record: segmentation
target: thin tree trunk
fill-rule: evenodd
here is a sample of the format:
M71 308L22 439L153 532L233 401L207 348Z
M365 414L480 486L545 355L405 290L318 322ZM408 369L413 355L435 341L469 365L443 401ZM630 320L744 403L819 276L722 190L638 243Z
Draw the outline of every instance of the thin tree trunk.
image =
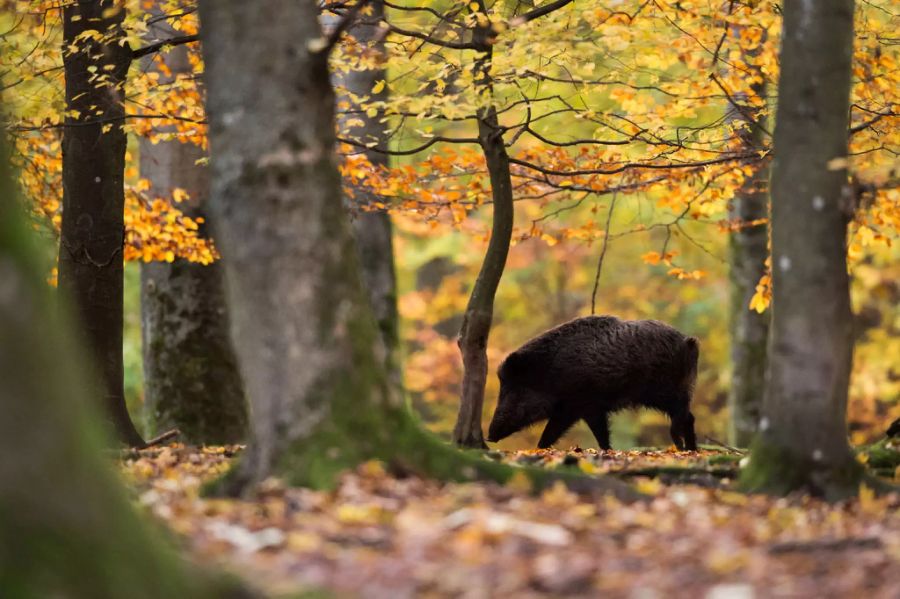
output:
M101 456L103 443L94 413L98 411L82 360L85 353L72 342L58 306L52 304L43 274L46 268L36 258L29 233L12 194L7 157L0 146L0 381L0 452L6 457L0 461L0 578L3 596L27 599L44 597L158 599L166 597L227 598L248 597L228 581L211 580L195 568L188 569L135 515L122 487Z
M490 24L475 29L473 41L483 49L476 66L477 83L481 88L486 106L478 111L479 139L486 161L492 188L493 210L491 237L485 257L468 302L458 341L463 360L464 370L460 407L453 433L453 441L462 447L487 448L483 439L482 420L484 393L488 372L487 345L492 323L494 300L505 266L510 244L514 220L513 196L509 162L497 114L491 98L492 88L490 71L492 55L491 30ZM482 2L481 11L486 12Z
M74 305L76 322L87 343L89 354L102 382L105 412L122 442L135 446L144 444L128 414L124 398L122 345L123 339L123 279L125 134L122 128L124 113L121 88L131 61L131 51L124 42L122 27L124 9L114 0L79 0L64 5L64 47L77 46L77 52L64 52L67 111L62 143L63 159L63 208L59 255L59 290ZM76 40L79 35L90 30L101 32L102 42L89 37Z
M369 459L382 459L395 469L455 480L506 480L517 470L451 449L419 427L386 374L383 347L361 284L358 258L341 201L341 181L334 163L334 102L325 53L315 50L323 45L314 3L289 0L201 0L213 174L211 205L214 226L226 266L233 335L251 406L252 440L240 463L219 486L220 491L236 495L274 472L291 483L325 487L333 485L339 472ZM579 478L570 474L526 470L538 486L560 478L628 497L634 494L616 480Z
M206 266L178 259L171 263L159 262L141 264L141 298L145 409L150 430L157 432L178 428L184 441L197 444L235 443L244 439L247 425L246 407L243 388L229 334L222 268L219 262ZM151 182L151 194L169 198L176 187L187 191L190 199L178 207L191 218L206 217L204 204L208 195L209 181L208 167L196 163L206 155L201 147L173 139L153 143L143 138L140 143L140 174ZM192 73L186 46L172 48L164 57L170 74L160 72L159 84L170 83L176 76ZM165 20L150 26L148 44L175 37L177 33Z
M399 382L400 368L397 353L399 342L396 279L393 250L391 217L385 210L367 211L362 208L379 200L365 185L355 189L352 226L360 258L363 280L382 338L386 347L389 373ZM359 96L369 96L376 101L387 101L387 86L376 95L371 92L377 81L388 79L383 61L379 67L363 71L353 71L340 76L339 81L349 93ZM384 4L382 0L374 0L368 3L371 12L364 21L353 27L351 34L362 45L368 45L382 56L386 56L383 40L384 32L376 25L384 16ZM349 126L339 121L339 125L350 135L367 143L373 142L380 147L386 147L388 140L387 132L388 122L382 122L384 115L352 114L352 120L363 120L363 125ZM367 150L364 155L374 166L388 166L388 154Z
M854 0L821 0L814 2L795 0L785 3L778 109L774 144L776 155L771 183L772 206L773 316L764 414L743 481L748 488L781 494L800 488L833 500L856 494L862 470L853 457L847 442L846 415L848 386L852 357L852 325L846 257L846 230L853 205L846 169L848 116L853 40Z
M730 413L730 442L741 447L748 447L756 431L760 419L765 385L766 353L770 313L760 314L748 308L760 279L765 274L765 262L768 255L768 228L761 224L750 224L768 218L768 187L769 169L767 163L747 179L732 201L729 210L730 220L742 223L742 227L731 234L730 245L731 311L730 315L732 375L728 398ZM740 96L735 101L742 102L743 112L735 110L734 119L748 123L748 129L741 129L742 151L758 150L763 146L765 119L760 108L754 108ZM752 94L761 98L766 98L765 82L761 80L751 87ZM762 79L762 74L757 68L754 72Z

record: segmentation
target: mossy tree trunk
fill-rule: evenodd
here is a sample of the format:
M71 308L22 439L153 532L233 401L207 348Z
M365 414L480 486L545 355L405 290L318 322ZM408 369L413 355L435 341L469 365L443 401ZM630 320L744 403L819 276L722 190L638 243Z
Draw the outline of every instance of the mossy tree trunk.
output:
M393 246L392 225L390 215L384 210L370 211L365 208L379 200L366 185L355 188L351 206L353 234L359 254L364 285L387 353L389 374L399 382L399 318L397 308L397 293ZM384 4L382 0L373 0L367 4L371 12L351 29L350 33L360 44L376 54L377 67L362 71L354 71L339 76L338 86L358 97L369 96L374 100L387 101L387 85L377 95L371 92L378 80L386 80L384 33L376 24L384 17ZM346 119L338 120L344 133L354 138L383 148L388 145L387 124L382 113L371 116L364 113L350 113ZM366 158L375 166L387 166L389 161L387 153L365 150ZM361 125L348 125L349 121L362 121Z
M846 257L846 232L853 200L846 169L854 0L821 0L814 3L796 0L785 3L771 191L772 207L773 314L767 384L760 433L752 448L751 463L742 475L746 488L780 494L802 489L833 500L856 494L862 471L848 447L846 423L847 396L852 357L852 325Z
M105 414L123 443L138 446L144 443L128 415L124 395L122 342L123 338L123 280L125 132L122 127L125 115L122 97L122 87L131 62L131 49L124 43L124 9L114 0L79 0L63 6L63 42L65 47L76 46L77 52L64 52L66 115L62 142L63 164L63 204L59 254L59 291L73 305L76 324L86 341L90 359L99 376ZM99 37L78 38L87 31L99 31Z
M358 256L341 202L341 181L334 163L334 98L315 3L290 0L201 0L213 174L211 206L213 222L226 266L233 335L251 406L252 440L239 465L220 486L222 493L239 494L273 473L292 483L328 487L342 470L376 457L399 469L451 480L508 479L516 470L453 449L421 430L385 371L384 348L361 284ZM620 482L537 471L529 473L537 483L564 477L626 497L634 494Z
M222 268L219 262L206 266L177 258L173 263L159 262L141 264L141 299L145 409L150 430L159 433L176 427L185 442L199 444L235 443L244 439L247 425L246 404L236 359L230 341ZM196 163L206 156L204 150L196 145L173 139L154 144L143 138L140 143L140 175L152 182L150 193L155 197L171 197L176 187L185 190L190 198L177 207L192 218L206 218L205 204L209 186L208 167ZM158 58L168 67L162 71L150 56L144 68L160 71L160 85L170 84L180 75L191 75L187 46L177 46ZM150 26L147 37L149 44L176 37L178 33L163 19Z
M733 199L729 207L729 218L741 226L732 233L730 240L730 263L731 297L730 326L732 372L728 400L730 414L729 431L730 443L742 447L748 447L757 429L761 414L765 385L765 373L770 313L759 314L749 306L761 278L765 273L765 262L768 256L768 234L765 221L768 217L769 194L768 190L769 168L765 162L744 184ZM738 130L744 152L762 149L765 134L765 107L752 104L749 98L739 95L734 98L740 105L740 110L733 108L733 118L745 127ZM757 67L749 67L759 81L751 86L751 94L765 101L766 87L761 70Z
M81 358L85 353L71 341L57 305L51 303L45 280L46 266L35 261L29 232L12 195L7 158L0 147L0 382L0 489L0 596L21 599L42 599L48 597L128 599L158 599L164 597L218 598L243 596L228 583L211 580L182 563L133 512L126 494L101 457L104 441L100 438L93 387L88 383Z
M487 345L492 324L495 295L504 271L509 250L514 222L514 209L510 165L502 130L493 101L493 89L490 71L493 54L492 26L488 23L475 29L473 41L481 50L475 66L476 82L481 92L484 105L478 112L479 141L485 157L491 183L493 206L491 237L485 256L467 305L458 340L464 367L460 407L453 433L453 441L462 447L487 448L483 438L482 417L485 389L488 373ZM484 2L479 0L480 12L487 12Z

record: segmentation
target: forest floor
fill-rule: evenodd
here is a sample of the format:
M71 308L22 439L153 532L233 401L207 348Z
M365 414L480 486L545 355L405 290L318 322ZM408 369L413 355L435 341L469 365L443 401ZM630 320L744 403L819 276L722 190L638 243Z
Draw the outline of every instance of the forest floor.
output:
M285 487L275 480L265 482L251 502L200 498L200 485L226 471L238 447L189 448L177 445L124 454L121 465L140 504L168 525L195 560L227 568L264 590L278 595L306 588L331 590L336 596L401 599L407 597L556 597L597 596L634 599L675 598L739 599L789 597L892 599L900 598L900 496L877 497L864 487L858 500L831 505L803 496L781 499L740 494L730 488L740 454L729 450L598 452L594 450L490 452L492 459L553 467L563 465L592 474L610 473L627 478L642 492L652 500L625 505L611 497L583 498L559 486L538 494L531 493L525 478L504 486L489 484L441 484L416 478L394 478L376 461L345 475L335 492L321 492Z

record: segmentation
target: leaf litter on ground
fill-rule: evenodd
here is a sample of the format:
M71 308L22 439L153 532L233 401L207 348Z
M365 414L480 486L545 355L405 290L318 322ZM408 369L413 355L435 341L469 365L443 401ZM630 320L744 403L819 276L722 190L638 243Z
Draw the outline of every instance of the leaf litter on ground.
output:
M445 484L418 478L392 476L380 462L369 462L344 475L334 492L287 487L274 478L264 482L250 501L200 497L201 485L226 472L241 446L193 448L175 445L124 454L121 466L140 504L177 534L187 552L198 560L232 570L270 593L294 592L304 588L327 589L339 595L394 599L408 597L559 597L592 596L635 598L678 597L721 599L791 597L896 599L900 594L900 496L877 497L865 489L857 500L831 505L806 496L783 498L741 494L730 488L736 465L733 452L705 449L696 452L654 451L539 450L489 453L487 459L540 466L578 468L588 475L627 476L650 500L625 505L611 497L587 498L574 494L560 484L536 495L514 484Z

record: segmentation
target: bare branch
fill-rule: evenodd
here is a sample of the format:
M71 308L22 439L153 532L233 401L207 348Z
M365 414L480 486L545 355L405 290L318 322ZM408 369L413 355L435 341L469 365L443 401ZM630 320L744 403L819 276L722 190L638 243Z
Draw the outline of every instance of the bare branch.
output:
M618 193L613 193L608 212L605 227L601 251L598 259L591 299L591 315L596 314L596 297L599 286L599 282L602 270L603 263L608 246L610 227Z
M132 60L141 58L168 48L199 41L199 35L189 35L183 36L175 37L160 41L132 51Z
M388 28L390 32L409 37L422 40L428 43L451 49L468 50L480 50L481 48L472 42L456 42L439 38L423 33L411 30L404 29L392 24L388 24Z
M451 143L462 144L466 143L479 144L480 140L477 138L454 138L439 136L431 138L428 142L414 148L405 150L391 150L387 148L367 145L358 141L346 138L338 138L338 142L383 154L395 156L403 156L416 154L428 148L437 143Z
M536 8L514 19L514 23L517 24L526 23L551 13L571 3L573 0L556 0L556 1Z

